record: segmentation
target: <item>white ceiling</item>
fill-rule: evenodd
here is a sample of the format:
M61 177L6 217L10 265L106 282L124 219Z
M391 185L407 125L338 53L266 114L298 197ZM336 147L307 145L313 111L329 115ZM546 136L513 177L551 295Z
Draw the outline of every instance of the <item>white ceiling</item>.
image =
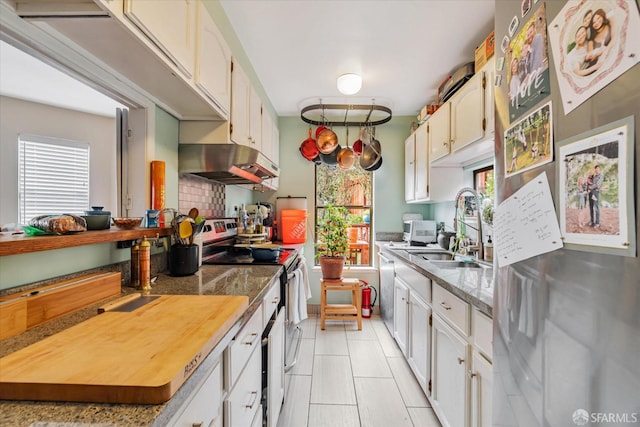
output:
M330 103L369 104L375 98L375 103L392 108L394 115L416 115L424 105L435 100L438 86L454 67L474 60L474 48L487 37L494 27L494 0L488 0L247 0L219 0L222 5L278 116L299 116L301 108L311 104ZM347 72L359 72L363 77L362 89L357 95L346 97L337 92L336 77Z
M48 105L110 117L115 117L115 109L125 107L75 79L43 62L0 40L0 95L16 98Z

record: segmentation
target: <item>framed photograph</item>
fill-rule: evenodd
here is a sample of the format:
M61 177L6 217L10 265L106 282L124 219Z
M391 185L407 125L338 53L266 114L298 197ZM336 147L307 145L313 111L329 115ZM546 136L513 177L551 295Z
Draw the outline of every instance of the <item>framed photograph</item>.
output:
M504 153L505 175L508 177L539 166L552 161L554 152L553 143L553 134L551 101L538 109L531 114L522 119L509 129L505 131L504 139L505 145Z
M552 51L565 116L566 115L640 61L640 16L636 3L623 0L569 0L550 24L548 30L549 43Z
M508 33L509 37L512 37L516 31L519 23L519 20L517 16L515 16L513 17L508 29Z
M521 16L524 17L529 11L531 7L531 0L522 0L521 7Z
M608 253L627 256L636 256L634 204L634 171L633 167L634 151L634 116L626 118L573 137L558 143L558 211L560 218L560 230L567 248L573 249Z
M545 9L545 4L541 4L533 13L528 13L529 19L525 21L519 31L511 39L506 59L508 92L509 98L509 121L514 122L550 95L550 82Z

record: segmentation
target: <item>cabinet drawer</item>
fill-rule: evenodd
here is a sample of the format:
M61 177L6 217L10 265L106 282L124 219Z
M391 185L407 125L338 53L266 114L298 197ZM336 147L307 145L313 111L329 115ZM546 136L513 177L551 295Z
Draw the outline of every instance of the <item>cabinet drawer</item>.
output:
M474 308L473 313L473 337L474 345L485 355L492 361L492 350L493 330L492 319Z
M226 427L247 426L251 425L261 403L261 350L258 348L253 351L245 369L242 372L237 382L231 391L225 403L225 423Z
M232 388L237 379L254 349L259 348L261 343L263 313L262 304L252 316L248 322L236 336L227 349L225 353L225 365L228 373L227 382L227 389Z
M271 283L271 288L268 292L263 299L263 318L262 329L266 328L268 322L271 317L276 310L280 301L281 296L280 291L280 287L279 276Z
M446 319L455 327L466 336L470 336L470 304L466 302L440 286L436 284L433 287L433 310L438 313Z
M432 297L431 280L428 278L402 262L395 262L395 272L397 276L401 278L403 282L407 284L411 289L414 292L427 303L431 303Z
M209 426L212 425L218 425L216 419L219 421L221 413L222 391L222 363L217 363L215 367L211 372L202 385L194 394L192 398L188 401L180 411L180 415L176 418L170 421L169 425L179 427L191 427L195 425Z

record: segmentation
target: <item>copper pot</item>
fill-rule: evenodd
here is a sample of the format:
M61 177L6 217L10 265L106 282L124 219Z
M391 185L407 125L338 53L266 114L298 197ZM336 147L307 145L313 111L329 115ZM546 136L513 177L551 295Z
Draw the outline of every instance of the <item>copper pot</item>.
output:
M332 130L328 128L323 128L318 134L316 143L319 150L321 154L330 154L335 150L338 145L338 139L336 134Z
M337 157L338 166L342 169L347 170L351 168L355 162L355 155L354 151L350 148L348 144L349 137L348 126L346 130L346 135L347 147L343 148L338 152Z

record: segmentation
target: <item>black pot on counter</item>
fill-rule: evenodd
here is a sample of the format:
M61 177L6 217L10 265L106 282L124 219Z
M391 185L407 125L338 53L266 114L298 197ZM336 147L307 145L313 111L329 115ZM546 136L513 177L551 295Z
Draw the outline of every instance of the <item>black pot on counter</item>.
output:
M456 236L456 232L454 232L440 231L438 234L437 241L440 246L441 247L446 250L450 250L450 238L454 236Z
M178 245L176 244L172 245L168 255L169 265L169 271L172 276L181 276L192 275L198 271L199 251L198 245Z

